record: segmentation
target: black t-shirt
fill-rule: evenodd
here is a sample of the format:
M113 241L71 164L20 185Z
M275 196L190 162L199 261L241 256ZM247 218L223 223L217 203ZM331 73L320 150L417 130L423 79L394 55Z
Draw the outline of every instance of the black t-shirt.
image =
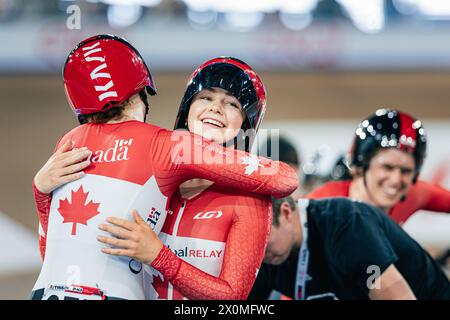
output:
M305 289L305 299L368 299L369 286L378 275L382 273L393 263L409 284L418 299L450 299L450 282L438 265L401 227L383 212L371 206L345 198L330 198L318 200L310 200L307 208L309 261ZM287 260L278 266L263 264L248 299L267 299L273 289L274 289L294 299L298 257L298 248L294 248Z

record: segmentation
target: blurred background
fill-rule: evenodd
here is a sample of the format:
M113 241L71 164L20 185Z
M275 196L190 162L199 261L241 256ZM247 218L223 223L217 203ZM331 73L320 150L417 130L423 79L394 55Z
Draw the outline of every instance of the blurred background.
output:
M348 150L358 122L382 106L400 109L421 119L428 133L429 147L422 178L450 188L450 1L442 0L233 0L219 1L197 0L134 0L74 1L52 0L0 0L0 299L27 299L41 266L37 242L38 221L33 199L31 183L36 172L48 159L58 139L78 123L66 101L62 85L61 68L68 53L81 40L94 34L109 33L125 37L140 51L149 66L158 89L158 95L151 100L150 122L168 128L172 128L188 75L205 60L221 55L231 55L246 61L259 72L268 89L268 108L263 127L276 129L297 148L302 168L300 175L304 191L327 180L339 178L335 164ZM436 257L450 246L450 215L419 212L405 224L404 228Z

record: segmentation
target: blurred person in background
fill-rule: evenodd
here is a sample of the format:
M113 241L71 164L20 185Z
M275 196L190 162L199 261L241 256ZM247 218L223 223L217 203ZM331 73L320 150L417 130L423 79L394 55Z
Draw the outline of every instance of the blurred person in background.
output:
M312 199L343 196L366 202L382 210L398 223L402 224L413 214L419 210L426 210L450 213L450 191L440 186L422 181L418 179L426 154L426 136L422 123L406 113L389 109L380 109L360 123L357 129L350 155L351 159L351 170L353 178L345 181L329 182L305 196Z
M278 138L278 149L272 147L272 138L270 137L261 145L257 153L262 156L266 156L272 160L285 162L297 171L300 177L300 186L292 196L298 198L314 190L330 180L336 181L345 180L351 178L350 172L345 162L345 155L340 156L331 164L333 165L327 164L326 169L322 171L318 168L322 167L322 162L329 159L323 159L326 157L319 152L314 153L311 157L306 157L306 159L301 159L296 148L288 139L281 135Z
M293 299L303 300L324 299L375 299L379 300L450 299L450 283L439 266L427 252L396 223L380 210L365 203L343 198L333 198L317 200L303 199L296 201L291 196L283 199L273 199L273 224L268 243L264 261L248 299L255 300L267 299L273 289Z
M294 190L297 183L296 174L286 165L276 164L266 159L254 157L262 166L279 167L278 175L263 176L257 169L248 174L246 162L228 164L223 158L224 153L238 160L251 156L243 151L225 149L186 132L175 133L145 123L148 106L146 93L157 94L149 71L136 49L123 39L114 36L102 35L90 38L80 43L70 54L66 62L63 73L67 97L81 124L63 137L58 144L55 153L34 178L34 188L40 223L42 227L40 241L42 255L45 259L41 272L32 292L32 299L103 299L107 298L132 299L141 299L145 297L141 263L133 259L103 255L96 239L98 227L108 216L127 217L132 209L138 209L144 217L133 216L138 221L146 220L145 226L159 231L165 218L167 197L177 190L180 183L196 177L213 180L219 185L226 185L266 194L281 196ZM180 150L203 156L202 161L186 162L177 160ZM163 244L158 243L154 253L159 253ZM67 151L73 147L88 148L72 151ZM84 174L74 174L80 170L85 170Z
M351 177L349 170L344 161L345 157L341 155L337 158L330 150L321 151L319 150L306 157L302 165L302 187L303 195L309 193L330 181L338 181L350 179Z
M301 161L298 153L295 147L288 139L283 136L279 136L275 141L278 145L278 153L274 146L272 146L272 138L270 137L263 143L259 149L259 154L266 156L271 159L275 161L281 161L286 163L298 172L300 169Z
M291 167L301 176L301 160L298 152L296 148L286 137L282 136L278 136L275 141L278 146L278 150L275 144L272 143L272 137L268 137L266 141L261 145L257 153L262 156L265 156L274 161L281 161L287 164ZM303 193L306 186L303 181L301 181L298 189L294 192L293 196L296 198L300 197Z

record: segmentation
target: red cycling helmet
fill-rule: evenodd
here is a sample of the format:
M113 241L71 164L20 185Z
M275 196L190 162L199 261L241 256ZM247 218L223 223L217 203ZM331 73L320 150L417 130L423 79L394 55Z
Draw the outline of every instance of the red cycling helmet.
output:
M138 93L146 88L149 95L156 95L156 88L149 70L138 51L124 39L111 35L98 35L89 38L78 44L69 54L63 67L63 76L66 95L72 109L77 116L90 114L107 110L123 103L133 95Z
M217 57L206 62L196 69L190 77L186 89L185 93L182 99L175 123L175 129L186 128L186 121L192 101L196 94L205 89L215 87L221 88L228 91L240 102L246 117L241 129L246 130L253 129L250 139L249 146L246 146L246 152L251 147L251 143L258 130L265 113L266 107L266 90L260 78L254 70L244 62L238 59L231 57Z
M373 114L359 124L355 134L353 145L350 154L352 165L362 168L366 171L369 166L370 161L379 149L384 148L396 148L411 154L414 158L415 162L415 172L414 181L416 181L422 167L426 153L426 147L427 141L424 129L421 122L408 114L397 110L384 108L378 110Z

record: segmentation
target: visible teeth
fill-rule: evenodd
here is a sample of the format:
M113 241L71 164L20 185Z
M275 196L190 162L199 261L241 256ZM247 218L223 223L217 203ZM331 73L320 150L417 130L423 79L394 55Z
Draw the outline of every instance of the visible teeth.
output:
M207 123L217 126L221 128L223 127L223 124L221 122L211 119L205 119L204 118L203 123Z
M395 188L386 188L385 191L388 195L396 195L397 193L397 189Z

